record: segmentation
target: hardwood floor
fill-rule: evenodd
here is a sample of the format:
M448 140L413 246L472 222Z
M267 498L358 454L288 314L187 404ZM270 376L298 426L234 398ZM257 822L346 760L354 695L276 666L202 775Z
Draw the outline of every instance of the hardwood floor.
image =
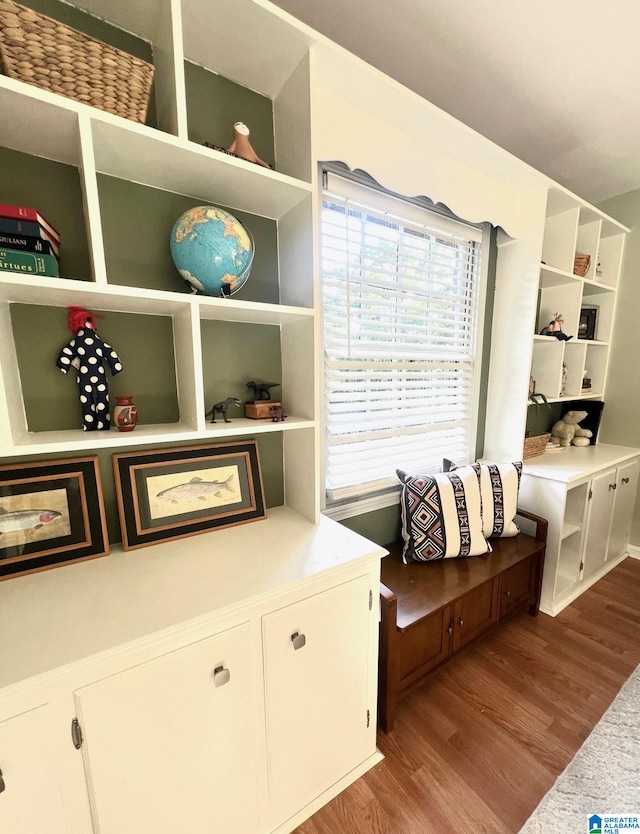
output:
M387 736L379 732L378 745L386 759L301 826L294 834L479 834L515 834L568 763L640 661L640 561L627 559L556 617L519 615L494 633L480 639L400 698L394 730Z

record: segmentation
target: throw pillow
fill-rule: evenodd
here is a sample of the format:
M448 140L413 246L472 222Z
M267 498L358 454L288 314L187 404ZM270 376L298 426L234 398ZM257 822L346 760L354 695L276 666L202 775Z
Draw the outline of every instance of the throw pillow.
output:
M411 476L397 469L398 477L402 484L401 507L404 563L429 561L439 559L482 555L492 550L483 533L479 479L476 470L469 466L458 469L454 472Z
M471 465L476 471L480 486L482 507L483 529L485 537L511 537L518 534L519 530L514 520L517 510L518 495L523 463L519 461L512 463L506 463L476 462ZM448 472L459 471L455 463L445 458L443 462L443 470Z

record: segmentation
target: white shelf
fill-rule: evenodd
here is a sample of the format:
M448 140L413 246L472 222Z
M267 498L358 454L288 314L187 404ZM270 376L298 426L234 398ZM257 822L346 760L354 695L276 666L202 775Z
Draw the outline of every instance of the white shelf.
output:
M562 528L561 539L563 540L581 531L581 526L576 524L567 523L565 522Z

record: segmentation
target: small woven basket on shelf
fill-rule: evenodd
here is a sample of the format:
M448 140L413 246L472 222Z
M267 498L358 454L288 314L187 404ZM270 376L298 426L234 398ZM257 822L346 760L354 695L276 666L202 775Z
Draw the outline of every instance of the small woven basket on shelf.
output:
M523 453L522 455L523 459L528 459L543 454L551 437L551 433L546 433L538 436L526 437L524 441Z
M577 275L580 277L584 277L588 271L590 266L591 256L587 254L576 253L574 260L573 274Z
M155 68L151 64L73 29L62 23L9 0L0 0L0 59L3 72L8 76L140 123L145 123Z

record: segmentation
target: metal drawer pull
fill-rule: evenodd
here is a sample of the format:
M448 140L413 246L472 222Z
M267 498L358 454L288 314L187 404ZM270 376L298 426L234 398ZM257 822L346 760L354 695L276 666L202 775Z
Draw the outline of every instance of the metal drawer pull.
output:
M4 791L6 787L5 783L2 777L2 772L0 769L0 793L4 792Z
M461 617L458 621L459 626L462 627L464 625L464 621Z
M609 488L613 490L615 490L617 488L617 484L615 483L611 484L609 484Z
M453 631L453 625L451 624L449 624L447 628L447 633L448 631L449 636L451 636Z
M81 728L78 719L74 717L71 723L71 731L72 741L76 750L80 749L82 747L83 739L82 729Z
M629 477L626 477L622 478L622 483L625 484L629 483Z
M306 639L305 635L295 632L291 635L291 639L294 650L298 650L304 647L306 643Z
M230 671L221 665L215 668L213 673L214 683L215 686L218 687L222 686L228 683L230 679Z

